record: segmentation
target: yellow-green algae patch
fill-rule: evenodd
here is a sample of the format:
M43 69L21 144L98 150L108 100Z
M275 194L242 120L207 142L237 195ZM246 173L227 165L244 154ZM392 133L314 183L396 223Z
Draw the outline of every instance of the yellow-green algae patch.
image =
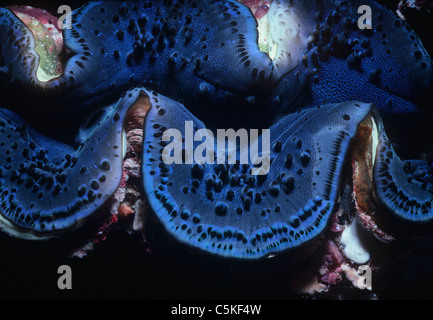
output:
M42 82L47 82L60 76L63 74L63 64L61 60L61 56L64 49L63 44L63 37L61 32L57 27L57 18L51 15L47 11L27 6L19 6L10 8L21 21L27 26L34 36L35 44L35 50L40 58L39 65L37 71L37 79Z

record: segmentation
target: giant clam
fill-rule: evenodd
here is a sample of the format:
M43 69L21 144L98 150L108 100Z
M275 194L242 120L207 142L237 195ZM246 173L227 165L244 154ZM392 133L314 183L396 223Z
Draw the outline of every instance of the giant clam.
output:
M429 228L433 217L431 163L424 160L404 160L391 141L407 134L393 131L387 138L388 124L402 123L408 117L418 122L428 110L425 97L432 84L433 63L418 37L405 22L374 1L300 1L279 0L269 1L160 1L90 2L72 12L71 27L60 32L41 21L35 23L31 16L46 15L37 9L13 6L0 9L0 82L11 94L1 97L0 124L0 229L7 235L44 246L65 237L69 243L79 231L108 217L106 205L115 202L114 216L135 211L135 224L143 225L143 213L121 205L115 195L125 188L125 156L132 147L125 139L128 123L135 121L141 160L139 198L149 204L145 215L155 218L172 240L197 253L233 263L263 264L264 259L290 255L296 249L306 252L331 229L335 236L326 240L326 249L335 261L328 264L314 292L335 284L344 271L348 280L355 267L370 260L353 255L348 234L359 221L371 235L386 242L395 240L385 229L404 223L417 229ZM270 146L268 170L263 174L254 174L257 164L247 157L247 163L165 163L162 153L170 140L164 140L164 133L170 129L180 132L180 159L185 160L188 147L199 148L211 161L218 144L208 140L212 132L231 128L238 130L269 129ZM256 148L263 150L264 138L257 135L248 146L224 149L239 160ZM373 10L372 29L359 29L358 8L366 2ZM341 212L347 206L354 210L346 222ZM187 123L191 124L190 136L199 137L188 143ZM64 129L51 122L69 121ZM50 32L41 34L37 28L47 28Z

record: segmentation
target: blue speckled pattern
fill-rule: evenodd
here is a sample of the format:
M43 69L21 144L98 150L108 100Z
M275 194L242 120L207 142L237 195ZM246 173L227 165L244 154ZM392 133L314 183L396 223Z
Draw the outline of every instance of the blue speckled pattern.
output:
M381 141L378 147L378 152L376 158L376 164L374 172L374 178L377 195L381 202L392 212L402 219L417 222L423 222L430 221L433 217L433 210L432 206L433 200L433 171L432 165L425 161L417 160L411 160L405 161L401 160L394 150L390 142L387 138L385 132L382 132L380 137Z
M212 103L218 100L221 105L230 94L239 93L244 96L254 89L271 87L276 82L277 78L273 63L266 54L259 51L257 43L256 21L250 11L236 1L185 1L184 5L176 1L108 2L92 2L76 11L73 16L73 28L66 32L66 45L76 54L68 63L66 74L68 83L78 85L77 90L72 90L71 95L81 103L91 103L98 98L126 89L138 84L149 85L154 89L170 95L174 98L196 103L198 98L205 102L208 95ZM94 71L104 70L106 76L101 78ZM258 77L250 76L255 68Z
M363 1L304 1L282 2L297 14L300 26L298 48L291 50L302 53L286 68L280 66L258 49L256 22L250 11L236 0L224 1L186 1L182 4L176 1L106 2L92 2L73 12L73 27L64 34L66 45L73 55L66 65L64 75L47 83L40 83L35 77L35 68L39 61L30 35L25 26L9 10L1 9L2 42L12 44L1 53L13 81L41 88L45 92L62 93L77 106L94 104L108 97L112 99L121 92L139 84L146 85L175 99L182 99L189 108L221 108L225 106L276 105L276 110L293 110L293 104L312 105L356 100L375 103L383 115L411 113L418 111L413 101L431 82L433 76L431 60L414 32L402 21L386 9L372 1L374 30L358 30L356 9Z
M49 236L65 229L78 227L110 197L118 187L122 173L123 149L123 117L127 109L121 100L117 105L108 107L92 125L85 130L86 136L78 143L69 145L40 134L14 114L7 110L0 108L0 211L3 219L7 219L18 227L16 234L26 238L31 238L36 234Z
M194 121L194 133L205 128L203 123L196 118L181 105L162 96L151 96L152 108L146 117L143 168L144 187L150 203L170 233L182 241L206 251L230 257L245 258L258 258L280 251L298 246L312 239L323 231L326 226L339 194L342 170L350 145L359 125L372 110L372 106L355 102L331 105L310 109L285 117L270 128L272 149L270 174L263 176L251 175L252 162L248 165L211 165L165 164L160 157L167 143L161 139L166 128L175 128L182 132L185 140L185 121ZM240 153L249 153L248 149L238 151L238 161ZM194 144L195 149L201 141Z
M420 93L431 85L433 77L433 63L414 31L392 12L373 1L317 1L323 5L315 5L309 10L305 10L310 21L319 15L322 19L316 20L317 26L309 30L315 39L309 44L308 58L303 65L298 66L297 77L302 77L304 72L310 77L309 87L300 99L301 105L329 103L335 103L356 100L375 103L383 116L394 114L406 114L418 112L418 108L415 102ZM372 30L360 30L357 25L360 16L357 12L358 7L367 4L371 7L373 13ZM275 91L274 96L279 96L283 108L291 107L285 102L293 100L286 90L286 82L290 84L294 81L293 72L285 76Z
M419 111L418 98L432 86L433 63L415 33L391 12L372 1L302 0L274 0L294 16L297 33L286 62L281 56L274 60L259 50L257 23L249 8L234 0L94 1L74 11L72 17L72 29L64 31L64 41L69 53L63 76L43 83L35 77L39 59L31 31L8 9L0 8L0 86L20 90L19 105L2 105L0 112L0 226L4 231L23 238L47 237L77 228L113 195L121 180L124 118L127 112L140 96L147 96L152 106L145 120L142 170L144 195L168 232L181 242L204 251L226 257L256 259L299 246L315 238L324 231L339 197L344 167L351 156L351 142L363 120L371 115L379 128L380 138L374 172L377 200L391 212L404 219L415 221L429 221L433 218L431 167L424 161L402 161L391 146L379 117L417 115ZM227 128L227 123L240 127L271 127L272 163L268 176L251 176L252 165L166 165L160 160L163 143L160 139L164 130L170 128L183 129L186 121L192 121L197 129ZM32 116L43 110L49 119L47 104L64 114L80 114L82 122L76 133L76 143L65 142L52 133L46 137L32 128ZM374 9L373 30L359 30L357 26L357 7L367 3ZM25 122L16 111L25 109ZM99 110L99 119L88 121ZM36 100L41 106L30 108ZM238 149L238 154L250 150Z

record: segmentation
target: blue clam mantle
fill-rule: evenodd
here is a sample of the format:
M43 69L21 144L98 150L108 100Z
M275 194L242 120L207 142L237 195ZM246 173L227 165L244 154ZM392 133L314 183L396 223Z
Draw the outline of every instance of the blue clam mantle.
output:
M42 83L36 76L40 58L35 49L35 40L30 30L7 8L0 8L0 79L2 87L25 93L13 103L11 98L2 98L0 113L0 227L6 233L25 239L46 239L78 228L110 199L118 187L122 176L125 115L140 97L148 98L151 107L145 118L142 161L143 196L168 232L182 243L219 256L247 259L258 259L299 246L315 238L325 230L339 200L345 167L351 160L353 145L361 126L369 126L376 142L372 148L374 191L378 204L403 220L428 223L433 217L433 189L430 164L422 160L402 161L387 138L381 117L388 120L407 115L417 116L421 106L416 103L420 95L432 85L433 63L415 33L402 21L373 1L275 1L273 5L290 13L296 20L296 31L290 44L281 39L275 59L259 50L256 19L247 7L234 0L90 2L72 13L72 29L62 32L68 55L62 76ZM271 164L269 174L262 176L251 175L253 164L231 165L166 164L160 160L165 141L160 138L167 128L181 129L190 120L196 130L234 127L271 129ZM357 8L368 2L374 13L373 30L358 30L357 25ZM66 129L38 130L53 121L69 118L79 119L70 133ZM270 24L281 22L274 16L269 17ZM38 105L32 109L26 106L35 101ZM238 154L251 150L237 149Z

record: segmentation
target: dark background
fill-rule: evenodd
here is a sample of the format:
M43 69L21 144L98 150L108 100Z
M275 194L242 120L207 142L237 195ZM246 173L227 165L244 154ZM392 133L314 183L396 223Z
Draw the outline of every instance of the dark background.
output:
M278 260L265 266L262 262L254 266L248 263L232 263L204 257L190 256L186 248L176 248L170 241L154 244L152 254L147 253L147 246L140 235L128 235L122 230L115 230L108 240L98 245L98 249L83 260L59 258L55 251L59 247L43 248L15 241L7 237L0 238L0 299L171 299L175 300L192 299L279 299L290 298L284 285L284 276L275 278L272 274L282 270ZM378 295L382 299L433 299L433 272L426 270L406 284L395 286ZM408 16L408 22L415 30L422 40L424 45L432 56L433 50L433 18L426 13L413 11ZM59 5L68 4L74 9L86 2L72 1L12 1L7 4L25 4L46 9L55 15ZM62 263L72 266L73 276L73 290L61 291L57 289L57 269ZM398 0L379 1L395 11ZM234 280L231 277L242 269L246 270L244 276ZM186 256L191 257L188 262L184 262ZM156 238L148 241L160 241ZM265 279L271 279L271 283Z

